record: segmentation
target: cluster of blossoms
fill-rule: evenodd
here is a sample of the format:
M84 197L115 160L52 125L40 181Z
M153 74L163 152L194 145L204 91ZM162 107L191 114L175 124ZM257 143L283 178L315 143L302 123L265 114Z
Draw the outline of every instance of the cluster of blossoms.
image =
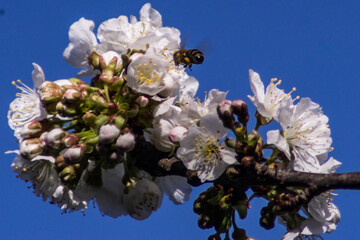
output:
M42 68L35 63L32 75L34 85L33 90L20 82L14 84L22 91L11 104L8 114L9 124L19 141L19 150L13 152L17 154L11 166L21 179L31 182L35 194L58 205L65 211L86 210L89 201L95 201L102 214L113 217L128 215L139 220L147 219L161 205L164 193L176 204L181 204L189 199L191 187L185 176L153 176L138 165L137 158L141 151L140 142L150 142L156 150L181 162L202 183L216 181L226 172L227 167L244 163L243 158L251 153L263 160L262 148L272 148L273 153L263 164L284 166L295 171L319 173L331 173L341 164L333 159L326 160L331 147L330 131L327 125L328 119L322 112L320 107L307 98L302 99L295 105L290 95L277 88L280 83L273 79L265 91L258 74L250 70L250 82L254 95L250 99L257 108L257 126L251 133L247 133L248 109L243 100L226 101L227 93L214 89L209 91L204 101L194 99L198 86L197 80L186 73L184 66L175 66L173 55L180 47L180 31L174 28L163 27L161 15L147 3L140 9L140 18L123 16L105 21L99 26L97 35L93 34L94 22L82 18L71 26L69 32L70 43L64 52L64 58L72 66L82 68L77 78L50 81L46 81ZM331 201L331 193L327 192L314 198L302 209L307 216L267 214L263 218L264 225L268 218L276 217L290 229L283 239L292 239L300 234L317 235L334 230L340 218L339 211ZM215 187L199 198L194 208L200 215L199 225L206 227L214 226L222 231L223 221L206 225L206 210L201 205L211 208L211 201L203 200L210 196L238 196L236 207L247 208L248 200L240 191ZM258 128L273 120L278 121L283 129L268 131L266 146L257 132ZM91 84L79 80L83 77L91 77ZM225 198L221 198L221 206L230 206ZM229 131L233 131L236 139L227 137Z

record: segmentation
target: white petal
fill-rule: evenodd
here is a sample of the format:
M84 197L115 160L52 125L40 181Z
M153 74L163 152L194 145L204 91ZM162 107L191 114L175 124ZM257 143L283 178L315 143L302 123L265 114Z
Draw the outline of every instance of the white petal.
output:
M288 159L291 159L290 151L289 146L286 140L281 134L279 130L272 130L267 132L267 144L273 144L281 151L285 154Z

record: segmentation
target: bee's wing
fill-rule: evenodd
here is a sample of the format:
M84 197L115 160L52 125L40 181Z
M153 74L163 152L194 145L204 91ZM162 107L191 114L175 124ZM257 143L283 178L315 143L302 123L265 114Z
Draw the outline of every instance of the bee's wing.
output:
M185 49L185 47L188 41L188 36L186 36L181 40L180 49Z
M212 51L213 48L212 43L210 36L208 36L203 39L197 44L196 49L198 49L204 53L208 53L207 54Z

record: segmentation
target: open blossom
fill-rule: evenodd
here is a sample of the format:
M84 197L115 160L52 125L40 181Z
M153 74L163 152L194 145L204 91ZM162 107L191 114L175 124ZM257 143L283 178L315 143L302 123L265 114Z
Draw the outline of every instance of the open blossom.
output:
M71 66L82 68L88 70L81 72L81 76L91 76L94 72L88 68L87 58L92 51L95 51L101 55L109 51L113 51L120 55L125 54L128 49L141 49L145 50L149 47L153 47L168 59L171 54L171 51L179 48L180 38L180 32L175 28L163 27L160 13L154 9L147 2L140 11L140 18L139 22L133 15L130 20L125 15L110 19L100 24L97 33L98 42L94 33L93 34L94 25L93 21L82 18L71 26L69 32L70 43L63 53L65 59Z
M191 186L187 183L187 179L185 177L177 176L173 175L175 176L170 176L160 177L156 178L156 182L161 190L166 194L173 203L179 205L179 204L183 204L184 202L189 200L191 191L192 191Z
M250 85L253 92L254 96L248 96L252 103L256 106L257 110L263 117L277 120L277 116L279 109L283 106L291 106L292 100L289 94L284 93L284 91L277 88L281 81L274 83L277 79L273 79L264 92L264 85L260 78L259 74L250 69L249 74Z
M143 220L149 217L152 213L152 212L157 210L161 205L163 197L163 192L159 188L156 183L145 178L137 182L129 189L128 193L123 194L122 198L126 209L131 217L137 220Z
M124 205L122 201L122 194L123 196L125 186L122 182L122 179L125 173L123 164L117 164L114 168L110 169L101 169L102 186L96 190L95 196L96 202L102 214L115 218L122 215L128 215Z
M148 54L137 57L134 61L132 61L127 70L126 80L130 88L140 93L143 93L147 95L153 96L158 94L161 97L166 97L171 96L177 87L177 83L168 72L168 70L170 67L169 63L163 60L155 55Z
M215 180L222 174L228 165L236 163L235 152L231 149L227 148L225 144L220 142L227 135L227 129L223 127L221 120L218 118L217 114L208 114L200 120L200 127L190 127L187 134L180 142L180 147L177 151L177 157L182 160L187 169L198 171L197 172L199 178L203 183L207 180Z
M332 198L331 199L332 192L326 192L314 197L308 204L306 209L303 209L308 218L304 220L299 229L295 229L287 233L283 236L282 240L291 240L300 235L320 235L324 233L333 231L337 229L337 224L340 220L340 212L336 206L336 205L331 202ZM329 160L322 164L319 168L317 172L320 173L332 173L342 164L335 159L331 158Z
M279 114L279 122L282 127L282 131L278 130L272 130L267 133L267 140L268 144L273 144L280 150L284 152L288 159L292 159L290 155L294 155L294 161L292 165L293 169L298 171L313 172L319 171L320 163L317 156L320 156L329 152L332 141L330 134L330 130L327 125L328 123L328 118L323 113L320 106L312 101L308 98L302 98L298 104L293 108L283 108Z
M34 69L32 73L33 85L33 89L27 86L18 80L18 83L22 83L22 86L17 86L22 92L17 94L17 98L11 102L10 107L8 114L8 122L11 129L15 130L14 135L19 139L24 124L32 120L40 120L46 117L46 110L42 107L39 96L39 88L41 84L45 81L44 73L40 66L33 62ZM15 85L15 81L13 84Z

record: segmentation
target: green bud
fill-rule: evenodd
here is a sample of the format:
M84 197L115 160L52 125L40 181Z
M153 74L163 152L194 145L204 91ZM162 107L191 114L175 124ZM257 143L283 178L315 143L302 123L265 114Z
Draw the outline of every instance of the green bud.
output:
M109 117L105 115L100 115L96 116L96 119L94 123L94 127L97 132L103 124L104 125L109 122Z
M125 125L126 124L126 120L123 116L119 115L115 117L113 121L113 122L118 129L122 129Z
M92 51L88 57L88 61L90 66L94 69L96 69L101 70L100 65L100 57L101 55L94 51Z
M215 225L214 224L210 217L204 214L201 214L198 219L198 226L202 229L206 229L211 228Z
M85 125L89 127L93 127L96 121L96 115L90 112L87 112L89 113L85 113L82 117L83 122L84 120Z
M66 167L60 172L59 176L66 182L70 182L76 179L77 175L76 176L76 171L73 166L72 167L71 165Z
M135 104L130 107L132 108L127 111L128 117L128 118L132 118L137 116L139 112L139 106L136 104Z
M97 107L100 111L102 109L106 109L108 107L108 103L104 98L97 94L95 94L91 96L91 100L95 103L96 109Z

